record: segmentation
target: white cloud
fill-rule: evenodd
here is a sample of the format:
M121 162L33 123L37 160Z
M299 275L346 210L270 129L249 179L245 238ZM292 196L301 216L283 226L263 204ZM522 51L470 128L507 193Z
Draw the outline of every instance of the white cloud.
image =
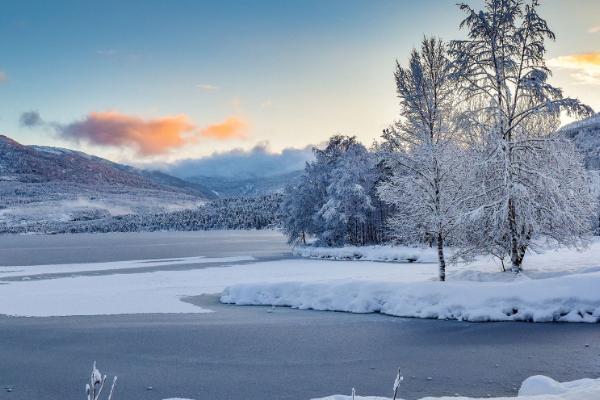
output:
M205 91L215 91L219 89L219 87L215 85L211 84L198 84L197 86L200 90Z
M568 71L570 72L572 78L579 83L586 84L600 85L600 52L593 52L589 53L586 53L561 56L548 60L548 66Z

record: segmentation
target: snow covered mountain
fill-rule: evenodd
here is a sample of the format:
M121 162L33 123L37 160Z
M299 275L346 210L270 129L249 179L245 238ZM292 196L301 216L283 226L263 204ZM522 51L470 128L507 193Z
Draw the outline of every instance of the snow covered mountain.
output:
M561 132L568 138L573 140L578 150L583 154L586 169L600 170L600 113L584 120L575 122L567 125L561 128Z
M62 148L39 146L26 146L0 134L0 182L5 181L28 183L59 182L70 182L86 185L114 185L128 187L136 189L149 189L181 192L206 198L216 197L210 191L197 184L185 181L157 171L147 171L116 163L81 152Z
M33 231L27 227L54 222L88 221L123 215L142 215L193 209L216 197L211 191L196 183L188 182L161 172L141 170L80 152L61 148L23 145L5 136L0 136L0 225L5 228L20 226L22 231Z
M202 176L202 175L186 178L189 181L198 184L210 190L220 198L256 196L261 196L276 193L282 193L286 185L295 183L304 171L300 170L286 173L266 176L254 177L244 177L238 178L215 176Z

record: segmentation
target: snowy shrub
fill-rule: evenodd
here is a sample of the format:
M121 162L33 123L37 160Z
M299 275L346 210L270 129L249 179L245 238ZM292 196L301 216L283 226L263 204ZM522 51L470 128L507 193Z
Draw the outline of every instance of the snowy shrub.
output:
M102 374L96 367L96 362L94 361L92 369L90 376L90 383L86 384L85 388L86 394L86 400L99 400L103 390L106 380L107 376ZM105 400L111 400L113 394L117 379L116 375L112 381L111 387Z

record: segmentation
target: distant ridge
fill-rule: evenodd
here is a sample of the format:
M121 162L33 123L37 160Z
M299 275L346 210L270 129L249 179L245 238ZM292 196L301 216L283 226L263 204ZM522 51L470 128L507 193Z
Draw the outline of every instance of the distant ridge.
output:
M286 185L296 183L303 172L301 170L279 174L252 178L248 177L237 178L208 176L197 176L186 178L186 180L199 184L203 187L209 189L220 198L258 196L266 195L276 193L282 193Z
M579 121L574 122L565 126L560 129L560 132L573 141L578 149L582 154L584 158L584 164L587 169L600 170L600 112L592 117Z
M72 182L80 185L121 186L137 189L152 189L156 190L180 192L209 199L216 197L212 192L193 182L188 182L161 172L143 170L110 161L102 158L77 151L63 148L40 146L25 146L4 135L0 135L0 181L6 181L28 183L59 182Z

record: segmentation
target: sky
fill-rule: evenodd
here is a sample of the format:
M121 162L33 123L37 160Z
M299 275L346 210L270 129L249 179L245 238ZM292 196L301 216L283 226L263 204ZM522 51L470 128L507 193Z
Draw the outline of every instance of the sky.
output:
M60 1L3 0L0 16L0 132L22 143L73 148L129 164L166 164L185 159L194 159L255 152L280 158L284 148L290 154L326 140L332 134L354 135L369 145L398 114L393 77L396 59L405 63L410 51L427 33L448 40L464 37L465 32L458 29L462 16L453 0L368 0L156 1ZM600 111L600 0L544 0L540 11L557 35L557 40L548 44L548 60L554 72L553 83L562 87L567 95L578 98Z

